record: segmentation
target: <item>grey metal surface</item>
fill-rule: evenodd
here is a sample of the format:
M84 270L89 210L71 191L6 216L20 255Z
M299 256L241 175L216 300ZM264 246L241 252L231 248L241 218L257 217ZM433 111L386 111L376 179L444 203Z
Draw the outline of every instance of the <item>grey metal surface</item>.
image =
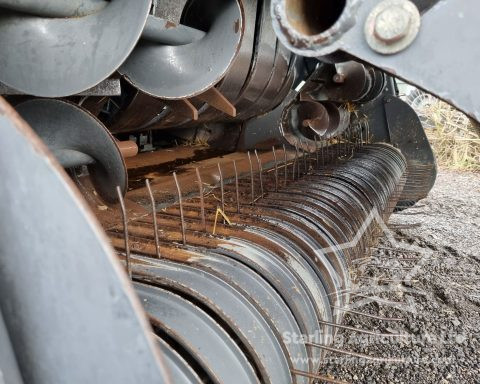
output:
M139 264L134 266L134 272L145 276L146 280L156 284L171 286L171 288L180 290L187 295L191 294L195 296L197 300L207 306L231 326L237 337L247 346L250 356L255 362L262 375L261 382L272 383L279 383L288 382L291 378L290 369L291 363L290 358L286 356L283 350L284 346L280 335L274 333L268 318L262 310L253 303L243 291L232 282L218 277L215 272L179 263L174 263L164 260L154 260L148 261L144 260Z
M121 95L121 90L120 79L116 78L108 78L90 88L77 94L76 96L117 96ZM0 82L0 95L23 95L24 93L8 86Z
M149 15L144 29L142 33L142 39L150 41L154 43L171 46L184 45L200 40L205 36L205 32L183 25L176 25L165 19L159 18L152 15Z
M71 103L59 100L47 99L33 99L17 105L16 110L31 126L53 153L64 167L68 167L88 164L89 173L93 184L99 195L109 203L117 202L116 187L120 187L122 192L126 193L128 182L126 168L123 158L114 138L99 120L83 109Z
M476 15L480 12L480 3L475 0L456 1L452 0L440 1L422 14L420 30L416 39L408 48L394 55L383 55L376 52L368 46L363 31L368 15L378 2L377 0L364 0L355 13L356 22L352 28L345 31L339 39L329 44L310 45L293 51L301 55L319 57L338 51L346 52L387 72L435 95L458 108L476 120L480 120L480 103L478 89L478 71L475 66L478 61L478 43L480 36ZM276 31L281 40L285 42L285 37L278 27Z
M0 383L5 384L22 384L23 382L16 359L15 354L12 347L9 335L4 322L1 310L0 311Z
M198 357L205 361L214 377L212 378L218 383L231 383L246 384L259 382L250 364L243 353L232 339L213 318L193 304L180 296L159 288L144 284L134 283L134 287L142 302L146 311L157 321L177 333L188 342Z
M273 30L269 11L270 9L270 0L264 0L261 4L261 12L257 12L257 28L255 34L255 45L254 55L250 66L250 70L249 74L237 100L235 100L235 105L240 117L243 113L248 112L249 107L253 106L265 89L275 69L274 65L276 46L276 36Z
M108 2L104 0L71 0L67 1L63 0L44 0L40 1L36 0L0 0L0 8L4 8L37 16L55 17L59 18L64 17L79 17L98 12L108 5Z
M159 354L154 344L146 318L119 262L97 222L72 183L42 142L5 101L0 98L0 126L3 148L0 152L0 171L2 178L0 185L0 215L1 219L0 246L0 307L24 381L31 383L130 383L135 381L157 383L165 382Z
M143 30L150 7L151 0L113 0L101 11L83 17L61 18L43 18L20 13L2 11L0 15L0 49L2 53L0 57L0 81L8 86L24 93L38 96L57 97L76 94L92 87L112 74L127 58L136 44Z
M202 381L198 375L186 361L169 345L165 341L158 337L154 337L163 355L164 360L166 365L170 372L170 377L175 384L202 384Z
M222 255L208 252L197 259L195 263L212 269L231 280L241 288L263 309L274 324L280 334L300 335L301 331L297 323L290 310L282 298L268 282L260 275L252 269L240 262ZM294 358L293 363L295 368L303 370L308 370L312 360L308 360L309 355L304 344L300 343L286 343L286 347L289 349L290 355ZM300 378L296 381L300 383L307 380Z
M289 306L296 317L299 324L301 323L307 334L314 334L318 329L318 319L315 307L311 300L310 296L303 284L285 263L274 255L258 246L239 239L224 238L219 245L224 249L233 251L234 252L225 254L247 264L254 269L265 278L269 280L271 284L275 286Z
M213 86L220 81L230 67L238 51L243 34L243 14L242 5L236 0L215 0L204 4L198 0L190 2L183 15L183 23L199 30L207 30L205 37L190 44L177 46L170 46L153 43L142 39L129 57L119 70L126 79L143 92L150 95L166 99L179 99L191 97L200 94Z

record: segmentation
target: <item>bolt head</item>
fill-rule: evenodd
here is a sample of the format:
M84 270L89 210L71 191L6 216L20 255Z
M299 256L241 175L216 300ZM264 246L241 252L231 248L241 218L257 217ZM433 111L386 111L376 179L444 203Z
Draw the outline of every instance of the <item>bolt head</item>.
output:
M372 49L381 54L393 54L401 51L408 47L415 39L420 29L421 17L417 7L411 0L383 0L372 9L365 22L365 35L367 42Z
M378 14L375 19L374 33L378 39L386 43L392 43L402 39L406 36L409 30L411 21L411 15L407 10L397 5L392 5Z

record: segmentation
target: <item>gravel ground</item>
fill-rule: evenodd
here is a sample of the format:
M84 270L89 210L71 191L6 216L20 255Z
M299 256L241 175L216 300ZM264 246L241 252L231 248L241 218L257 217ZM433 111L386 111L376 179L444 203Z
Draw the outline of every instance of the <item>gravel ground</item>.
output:
M398 239L391 241L381 238L380 243L372 252L373 259L362 264L363 273L357 289L373 299L358 296L352 300L357 310L382 316L402 318L402 321L385 321L347 313L344 324L383 333L404 333L409 337L385 337L361 335L357 332L340 330L334 344L338 348L384 358L404 358L398 362L374 362L359 358L355 359L332 353L322 372L333 378L355 383L480 383L480 183L480 174L455 172L443 170L439 172L437 182L429 197L418 203L416 207L392 216L390 223L392 232ZM421 223L421 226L400 229L394 225ZM408 247L409 253L398 250ZM385 278L395 280L387 282L380 280ZM378 248L396 248L394 251Z

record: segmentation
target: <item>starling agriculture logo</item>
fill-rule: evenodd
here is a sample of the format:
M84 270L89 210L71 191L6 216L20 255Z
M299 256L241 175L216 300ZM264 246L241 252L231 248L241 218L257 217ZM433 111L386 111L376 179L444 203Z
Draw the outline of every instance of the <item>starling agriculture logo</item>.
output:
M345 251L357 247L370 231L380 237L384 237L389 246L384 248L390 252L409 256L402 258L391 256L371 256L353 260L356 265L357 282L349 282L350 287L346 287L341 291L332 294L345 294L358 299L347 306L344 310L356 310L372 302L376 302L380 304L393 307L413 313L417 313L415 302L413 298L414 295L425 295L424 291L414 288L415 277L424 272L423 268L432 258L434 251L428 248L422 248L413 244L398 241L393 231L389 228L375 207L368 215L353 238L353 239L345 243L319 249L316 253L317 259L324 259L327 254L341 255L344 259ZM379 296L388 293L397 293L401 291L412 295L403 295L406 301L402 302L391 301ZM389 277L381 276L363 276L366 269L372 266L376 266L383 271L389 272ZM336 281L343 281L343 277L334 272ZM405 260L410 261L408 269L401 264Z

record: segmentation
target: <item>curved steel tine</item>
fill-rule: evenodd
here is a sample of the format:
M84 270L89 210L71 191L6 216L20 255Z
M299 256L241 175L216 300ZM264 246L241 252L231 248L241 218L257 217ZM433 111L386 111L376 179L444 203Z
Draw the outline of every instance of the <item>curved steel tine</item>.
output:
M124 238L125 246L126 264L127 274L131 280L132 276L130 261L130 249L129 245L128 222L128 218L124 202L123 195L119 186L117 186L116 189L120 205L123 222Z
M261 193L261 197L262 199L264 195L263 180L263 170L262 163L257 152L256 148L254 152L257 160L257 163L259 171L259 176Z
M205 214L204 193L203 184L198 166L196 169L196 173L197 181L199 189L200 206L201 212L201 216L202 228L203 226L205 232L207 232L207 230Z
M331 305L331 307L336 310L365 317L389 322L402 322L406 320L403 318L386 317L380 316L375 315L359 311L354 310L347 308L343 308L336 306Z
M240 213L240 205L239 188L239 184L238 173L237 169L236 162L237 161L233 160L233 164L235 176L235 187L236 199L237 209L237 213Z
M327 376L316 374L309 372L302 371L294 369L293 370L292 368L291 373L295 375L302 376L314 379L320 380L321 382L325 382L335 384L349 384L349 382L333 379Z
M225 206L224 189L224 182L223 175L220 163L217 163L217 165L219 173L220 180L221 194L221 208L223 212L225 210Z
M251 158L250 151L248 151L247 154L250 167L250 171L251 189L251 204L253 205L255 202L254 182L253 167L253 166Z
M186 232L184 216L183 207L182 195L176 172L173 172L173 175L177 190L180 210L181 221L182 239L183 245L186 245Z
M371 361L379 362L394 363L401 363L405 362L405 359L395 358L384 358L367 355L332 347L331 347L316 343L307 341L305 344L314 347L326 350L332 352L351 356Z
M320 320L319 323L323 325L326 325L331 326L336 328L348 330L365 334L381 337L408 337L411 335L398 333L396 334L384 333L380 333L360 328L353 327L339 324Z
M276 153L275 148L275 146L272 146L272 150L274 159L275 179L275 192L279 191L278 190L278 166Z
M160 250L158 231L157 219L156 214L156 205L154 197L152 192L150 183L148 179L145 180L146 185L149 195L151 203L152 209L153 224L154 230L154 235L156 250L157 257L159 258L161 257Z

